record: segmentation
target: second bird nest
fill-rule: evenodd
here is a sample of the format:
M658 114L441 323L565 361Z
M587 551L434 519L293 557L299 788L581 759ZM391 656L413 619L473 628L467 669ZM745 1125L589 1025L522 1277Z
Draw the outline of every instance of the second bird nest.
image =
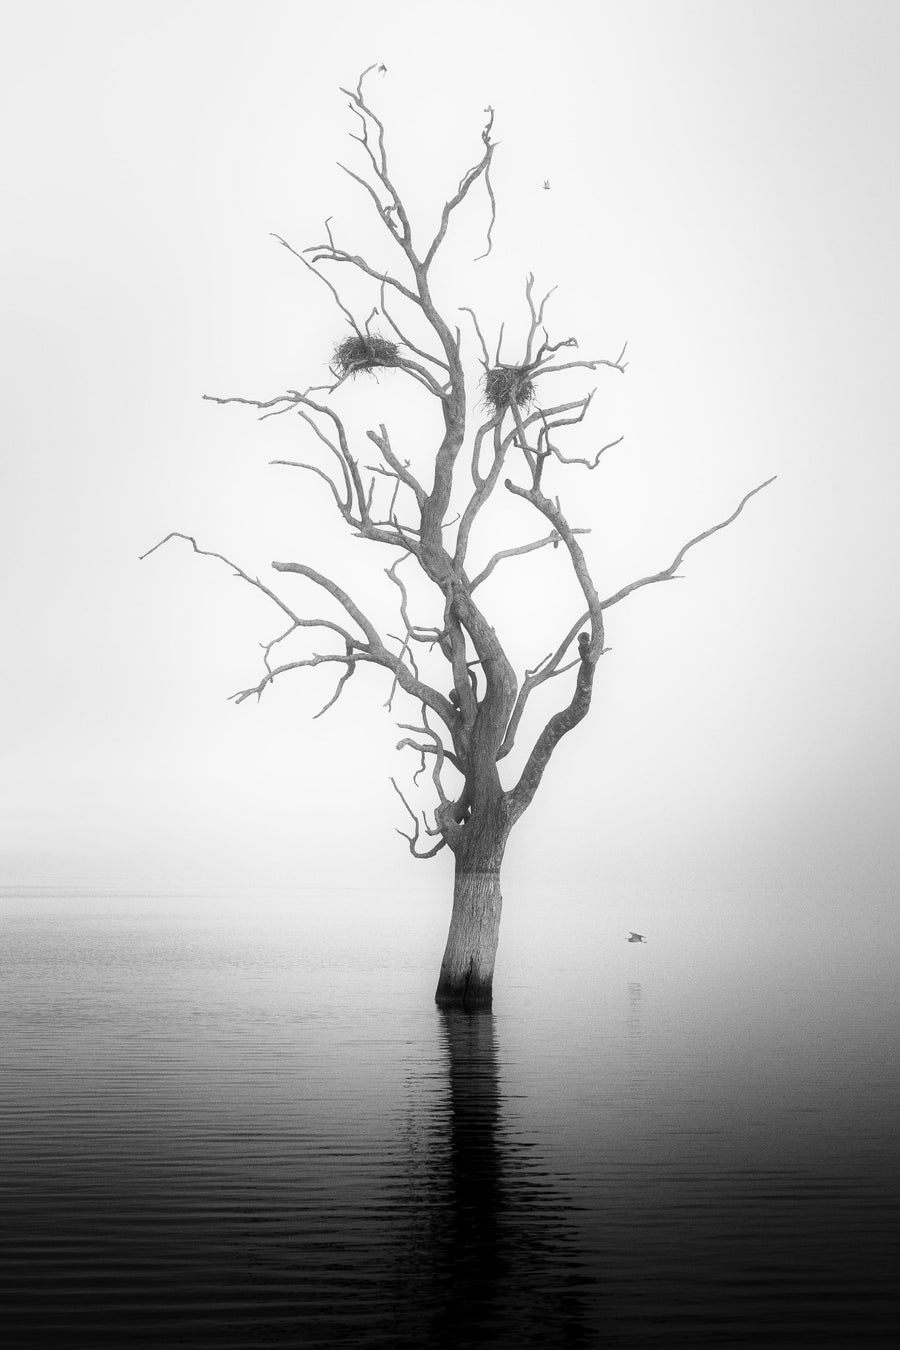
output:
M527 407L533 400L535 393L532 377L532 367L527 365L517 366L500 365L490 369L486 372L483 382L485 400L497 413L514 403L518 408Z

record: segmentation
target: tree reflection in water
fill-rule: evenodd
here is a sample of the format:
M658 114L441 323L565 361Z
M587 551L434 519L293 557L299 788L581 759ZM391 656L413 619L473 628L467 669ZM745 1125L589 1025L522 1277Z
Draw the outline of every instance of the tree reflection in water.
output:
M407 1268L405 1309L426 1345L461 1347L502 1346L585 1346L598 1343L590 1333L591 1275L582 1257L574 1219L575 1207L551 1174L542 1170L529 1142L509 1118L500 1084L495 1022L491 1012L439 1011L447 1068L447 1091L435 1099L426 1128L426 1155L414 1170L424 1184L414 1206L417 1213L410 1232L414 1245Z

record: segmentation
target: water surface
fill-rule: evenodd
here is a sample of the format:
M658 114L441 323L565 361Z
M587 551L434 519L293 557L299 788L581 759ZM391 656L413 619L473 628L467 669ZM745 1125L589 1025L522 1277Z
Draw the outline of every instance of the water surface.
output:
M700 961L659 940L638 948L571 914L564 930L506 916L494 1015L441 1015L431 1003L443 918L399 905L390 923L352 897L308 898L286 909L256 898L136 897L8 891L0 902L0 1135L0 1286L7 1346L552 1346L879 1346L889 1343L899 1246L896 995L877 970L860 992L855 971L806 969L783 952L722 950Z

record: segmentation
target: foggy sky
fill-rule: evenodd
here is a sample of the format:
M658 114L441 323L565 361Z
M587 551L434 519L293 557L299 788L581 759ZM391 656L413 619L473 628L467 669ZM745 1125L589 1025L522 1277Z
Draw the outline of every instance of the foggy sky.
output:
M261 675L260 645L280 632L279 614L220 566L175 543L141 564L137 556L174 528L264 576L274 557L308 561L378 606L390 600L389 551L344 536L323 485L268 461L310 457L312 440L298 419L258 423L249 411L203 403L203 392L262 398L321 379L342 326L328 294L269 235L276 230L300 248L321 238L326 215L343 243L376 254L381 246L369 204L334 163L361 164L341 86L375 60L389 68L367 91L387 126L392 169L425 234L479 150L485 106L496 108L494 251L480 264L487 212L477 195L448 239L437 285L443 309L473 304L489 330L525 335L524 274L557 291L547 311L553 338L577 334L584 355L614 357L628 339L628 373L600 372L590 420L565 445L576 456L624 433L593 474L572 468L553 479L573 524L594 527L585 545L601 594L668 564L683 541L730 513L749 487L778 474L732 527L688 554L681 580L642 591L611 611L590 720L562 743L508 854L513 886L560 884L578 893L623 884L705 892L732 886L844 896L892 886L897 867L897 412L900 214L896 181L900 12L890 3L457 4L445 16L416 4L342 4L340 28L318 5L157 2L8 6L0 39L6 142L4 194L4 674L0 873L10 883L44 875L265 880L361 887L374 875L405 889L445 885L450 863L414 864L393 828L407 825L388 781L417 767L396 754L384 672L361 671L338 706L312 722L334 685L320 670L290 674L258 704L226 701ZM510 560L484 604L522 666L536 664L582 610L560 554ZM385 377L350 390L343 405L355 428L390 422L405 453L424 463L434 443L434 412ZM506 507L504 545L544 532ZM285 583L284 592L321 610L313 594ZM569 697L562 677L544 711Z

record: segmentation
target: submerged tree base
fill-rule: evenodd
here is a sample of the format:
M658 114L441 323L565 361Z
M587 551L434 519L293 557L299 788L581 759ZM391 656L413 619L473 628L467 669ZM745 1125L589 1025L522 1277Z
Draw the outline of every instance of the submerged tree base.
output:
M502 906L499 867L457 871L454 889L454 899L450 927L435 998L437 1005L444 1008L489 1009L492 1004L492 988Z
M487 981L477 979L473 970L467 973L461 982L447 978L442 970L435 996L435 1001L438 1007L446 1009L455 1009L467 1011L488 1010L492 1009L492 978Z

